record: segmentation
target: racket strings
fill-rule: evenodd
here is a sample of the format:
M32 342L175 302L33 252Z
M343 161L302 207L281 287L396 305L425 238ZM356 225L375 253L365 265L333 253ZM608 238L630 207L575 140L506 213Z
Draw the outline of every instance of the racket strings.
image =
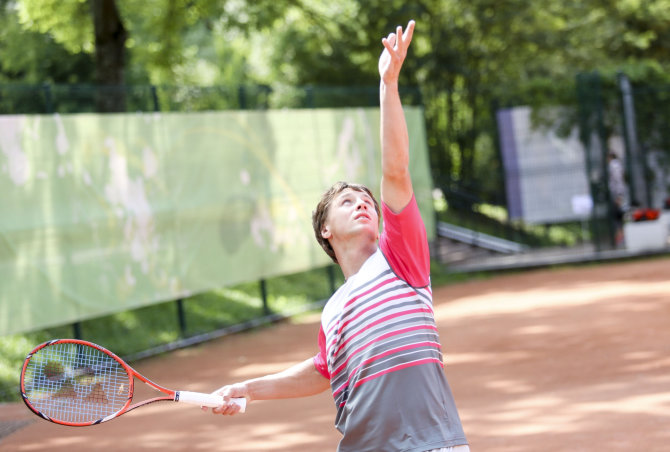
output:
M82 423L93 422L118 412L124 407L130 396L130 379L124 368L114 359L98 349L80 344L66 343L56 343L42 348L32 356L26 369L24 380L24 386L26 397L35 408L48 417L71 423Z

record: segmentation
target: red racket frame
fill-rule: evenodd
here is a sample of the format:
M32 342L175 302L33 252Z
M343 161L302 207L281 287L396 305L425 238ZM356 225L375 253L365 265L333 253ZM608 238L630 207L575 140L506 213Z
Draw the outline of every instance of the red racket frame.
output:
M174 391L161 386L148 379L136 371L115 354L105 348L91 342L77 339L56 339L48 341L37 346L27 355L22 368L20 380L20 386L22 398L27 407L37 415L46 420L62 425L77 427L95 425L111 420L136 408L152 403L160 401L176 401L178 391ZM112 358L120 364L126 372L128 376L128 383L129 387L128 398L123 407L114 413L99 419L88 422L71 422L55 419L43 413L32 404L26 394L24 379L26 370L31 359L38 351L47 346L52 346L58 344L71 344L87 346L96 349ZM166 395L152 398L131 405L132 400L134 393L134 376L140 380Z

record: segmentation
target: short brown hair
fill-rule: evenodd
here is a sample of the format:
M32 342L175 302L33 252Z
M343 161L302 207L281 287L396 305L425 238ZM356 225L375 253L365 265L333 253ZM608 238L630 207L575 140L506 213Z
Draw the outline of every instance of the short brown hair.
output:
M329 241L321 236L321 231L323 226L327 219L330 206L333 200L338 194L347 189L366 193L373 201L378 218L380 218L380 210L379 205L376 199L369 189L365 186L360 184L356 184L339 181L332 186L322 195L321 199L312 213L312 224L317 241L332 260L336 263L338 263L335 253Z

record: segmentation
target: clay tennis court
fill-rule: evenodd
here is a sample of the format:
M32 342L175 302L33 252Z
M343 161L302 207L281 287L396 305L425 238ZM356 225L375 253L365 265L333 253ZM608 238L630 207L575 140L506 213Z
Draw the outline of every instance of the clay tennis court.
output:
M670 257L633 262L532 271L435 288L435 313L442 339L447 373L473 451L535 452L540 451L670 451ZM21 404L0 405L0 422L18 429L0 440L1 451L115 451L119 450L220 451L335 451L339 436L333 425L335 411L328 392L314 398L251 403L246 414L231 418L202 413L199 408L162 402L137 410L105 424L84 428L61 427L38 419ZM248 333L239 334L135 364L138 371L168 387L208 392L225 383L278 371L316 353L317 313Z

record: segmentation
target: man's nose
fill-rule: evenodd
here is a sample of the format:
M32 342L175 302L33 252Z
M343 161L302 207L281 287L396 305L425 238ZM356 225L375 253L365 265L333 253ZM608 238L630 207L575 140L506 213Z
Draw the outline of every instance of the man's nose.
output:
M367 210L367 205L364 200L360 199L357 202L356 208L357 210L362 208L366 210Z

